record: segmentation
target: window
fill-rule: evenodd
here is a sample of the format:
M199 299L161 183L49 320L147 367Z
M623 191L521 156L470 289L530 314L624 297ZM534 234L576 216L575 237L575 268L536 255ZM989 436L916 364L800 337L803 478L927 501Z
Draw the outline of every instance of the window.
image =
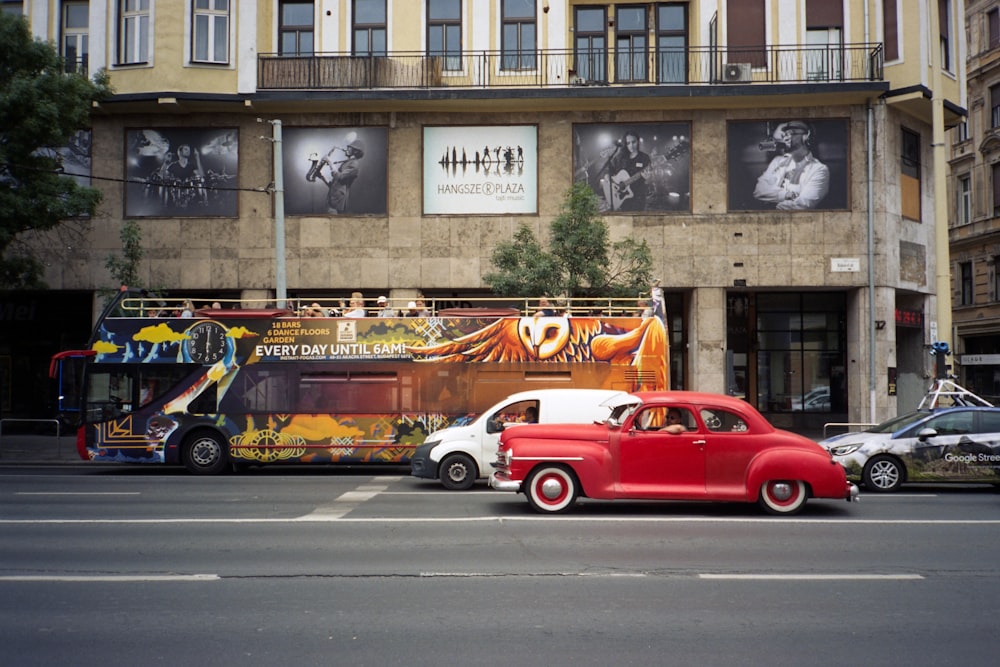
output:
M991 165L992 183L993 217L1000 217L1000 163Z
M957 212L956 221L958 225L964 225L971 222L971 180L970 175L966 174L958 177L956 190L957 198Z
M994 302L1000 302L1000 255L992 257L993 299Z
M940 39L940 60L942 69L949 72L952 70L951 57L951 45L950 34L951 30L950 7L950 0L938 0L938 11Z
M119 27L119 51L118 58L119 64L136 64L148 62L149 46L149 36L150 4L149 0L121 0L120 4Z
M502 0L501 70L535 70L535 63L537 43L536 29L535 0Z
M428 8L427 12L428 20L427 48L429 56L443 56L444 69L452 71L462 70L461 54L462 50L461 11L461 0L428 0Z
M882 3L884 22L884 37L885 59L887 62L899 59L899 48L898 25L897 4L898 0L883 0Z
M3 0L0 9L5 14L15 15L18 16L23 15L23 0Z
M686 83L688 78L686 51L688 46L687 23L687 3L668 3L656 6L657 81L661 83Z
M89 11L88 2L64 2L62 9L62 49L61 54L64 60L66 72L74 72L87 74L89 49Z
M901 140L901 176L900 180L901 198L901 212L904 217L916 220L921 220L921 172L920 149L920 136L916 133L903 128Z
M193 0L192 53L192 60L197 62L216 63L224 64L229 62L229 13L230 5L229 0Z
M607 81L607 60L606 11L604 7L575 7L574 30L575 37L574 48L574 55L577 76L585 82L597 81L602 82Z
M648 32L645 7L619 6L616 9L616 19L615 23L616 35L615 41L616 57L616 80L630 82L647 80L647 62Z
M960 305L972 305L974 297L973 282L973 266L972 262L962 262L959 264L960 272L961 290L960 295Z
M988 49L993 49L1000 46L1000 9L994 7L987 12L988 34Z
M279 53L284 56L305 55L312 55L314 47L314 29L313 25L314 13L313 2L281 2L279 18Z
M844 20L842 4L823 0L807 0L806 9L807 31L807 42L809 48L806 54L806 76L808 80L819 81L829 81L842 79L843 73L843 62L842 37Z
M353 0L353 54L363 56L385 56L387 52L387 17L385 0Z
M728 50L726 55L728 63L749 63L754 67L764 67L768 66L766 50L762 47L766 44L765 33L765 0L728 0L727 12Z
M955 128L955 143L960 143L969 140L969 136L968 121L961 121Z
M994 85L990 87L990 98L991 114L990 127L995 128L1000 127L1000 85Z

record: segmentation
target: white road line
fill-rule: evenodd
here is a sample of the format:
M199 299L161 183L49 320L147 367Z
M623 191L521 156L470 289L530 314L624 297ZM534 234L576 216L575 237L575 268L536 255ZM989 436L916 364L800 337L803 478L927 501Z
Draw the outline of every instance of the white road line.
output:
M141 495L141 492L84 492L15 492L14 495L23 496L113 496L132 495L136 496Z
M194 574L192 575L44 575L0 575L0 583L5 582L160 582L195 581L199 582L222 580L218 574Z
M243 524L328 522L336 520L341 523L374 524L393 524L507 522L582 523L704 523L781 525L788 524L825 526L832 525L900 525L981 526L1000 525L1000 520L889 520L867 519L814 519L678 517L633 517L611 516L606 517L490 516L468 517L344 517L340 509L332 505L298 517L274 518L249 517L245 518L192 518L146 519L0 519L0 525L95 524L149 525L160 524Z
M813 580L824 581L842 580L846 581L857 580L924 580L924 576L916 574L754 574L750 573L736 574L703 574L698 575L699 579L714 580L774 580L807 581Z
M291 520L295 521L322 521L339 520L355 509L362 503L385 491L388 487L384 485L365 484L358 486L355 490L346 492L337 497L331 504L317 507L308 514Z

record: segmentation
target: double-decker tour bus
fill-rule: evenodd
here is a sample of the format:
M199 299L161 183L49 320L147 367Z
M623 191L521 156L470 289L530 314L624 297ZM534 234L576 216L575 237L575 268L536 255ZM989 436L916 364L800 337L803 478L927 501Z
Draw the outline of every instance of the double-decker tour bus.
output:
M195 473L218 473L241 464L295 463L312 464L408 463L412 452L430 432L464 421L510 394L529 388L570 387L619 389L627 391L667 389L668 355L666 329L661 319L632 316L610 305L590 315L535 316L519 308L444 309L423 317L301 317L289 308L203 308L190 317L150 317L150 295L124 289L99 317L87 349L63 352L53 358L52 373L59 381L61 407L79 411L78 451L86 461L182 464Z

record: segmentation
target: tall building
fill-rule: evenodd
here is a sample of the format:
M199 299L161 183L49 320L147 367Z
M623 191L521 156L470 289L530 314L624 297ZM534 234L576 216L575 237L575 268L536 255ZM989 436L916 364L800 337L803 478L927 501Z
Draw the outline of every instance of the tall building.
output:
M945 189L946 155L935 155L935 135L965 118L965 40L961 0L705 0L613 3L588 0L26 0L22 7L36 36L58 44L71 71L109 71L115 95L93 109L92 125L67 151L105 196L97 215L37 241L36 252L47 262L50 293L6 295L5 311L47 318L69 301L80 311L60 331L87 331L99 288L114 288L104 260L119 251L122 222L137 221L145 250L143 283L204 302L217 297L277 297L276 223L284 222L284 278L289 298L384 293L456 303L485 294L492 250L524 224L543 238L574 181L590 185L614 239L646 240L668 300L673 386L743 396L781 426L814 430L829 422L870 422L916 406L933 373L938 269L946 251L936 240L936 191ZM17 345L64 347L70 334L41 341L39 320L4 335L5 354L16 356ZM11 367L6 411L24 410L18 368ZM281 183L285 216L276 215L274 183Z
M956 335L956 356L958 375L962 384L996 404L1000 404L1000 268L1000 122L1000 4L996 1L975 0L968 3L965 26L968 42L968 123L957 126L949 137L953 215L949 215L949 239L951 251L953 318Z

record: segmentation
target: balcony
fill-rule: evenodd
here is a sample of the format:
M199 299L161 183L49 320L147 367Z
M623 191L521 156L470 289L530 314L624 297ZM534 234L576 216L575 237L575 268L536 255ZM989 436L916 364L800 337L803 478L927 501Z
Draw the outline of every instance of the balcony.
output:
M302 55L258 54L257 81L259 91L308 90L514 88L563 88L587 86L699 86L745 84L824 84L883 81L884 52L881 44L848 44L839 46L771 46L748 49L707 47L656 51L572 50L484 51L430 55L420 52L391 52L373 57L330 52Z

